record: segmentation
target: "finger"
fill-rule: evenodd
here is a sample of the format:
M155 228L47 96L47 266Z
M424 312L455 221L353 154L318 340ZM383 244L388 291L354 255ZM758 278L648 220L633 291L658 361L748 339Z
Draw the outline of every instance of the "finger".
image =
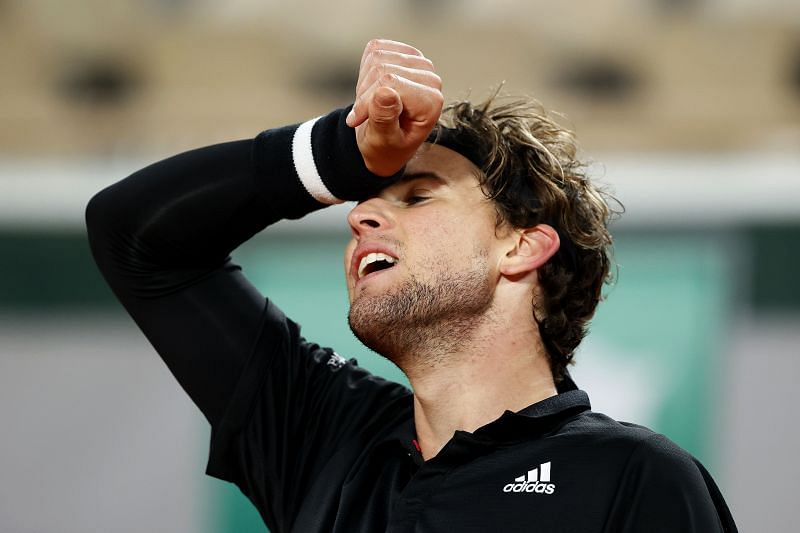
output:
M372 64L388 63L426 70L434 71L434 65L431 60L421 55L408 54L400 52L387 50L375 50L366 55L363 59L360 68L365 69Z
M422 52L412 46L402 42L384 39L373 39L366 44L362 57L361 64L363 64L370 53L379 50L391 51L416 56L423 56Z
M357 96L375 83L381 77L387 74L394 74L405 79L440 90L442 89L442 80L437 74L428 70L423 70L405 67L400 65L384 64L371 68L369 71L359 83L356 90Z
M400 96L395 89L385 86L380 86L374 91L372 96L369 101L369 118L370 126L375 131L388 138L399 132L399 118L403 110L403 104Z
M433 127L440 118L444 103L444 97L441 91L409 80L403 80L395 89L400 95L403 105L403 125L404 129L413 123L415 128L424 127Z
M389 51L376 51L371 53L365 62L363 62L359 70L359 78L357 83L357 87L363 86L362 80L367 77L374 68L378 68L383 65L394 65L409 68L434 72L434 65L430 60L424 57Z
M357 98L350 114L347 118L347 124L352 127L356 127L369 118L371 119L369 105L375 93L381 87L390 87L400 96L403 107L408 119L419 124L433 124L439 118L443 104L443 96L441 91L394 74L385 74L377 80Z
M371 117L370 114L370 105L377 91L382 87L387 87L392 89L399 94L401 87L403 87L403 78L395 74L388 73L382 75L376 80L370 86L357 96L352 109L346 120L347 124L352 127L356 127ZM402 92L408 92L406 89Z
M369 100L381 82L381 79L375 81L372 85L357 95L352 108L346 119L347 126L356 127L365 121L366 121L369 115Z

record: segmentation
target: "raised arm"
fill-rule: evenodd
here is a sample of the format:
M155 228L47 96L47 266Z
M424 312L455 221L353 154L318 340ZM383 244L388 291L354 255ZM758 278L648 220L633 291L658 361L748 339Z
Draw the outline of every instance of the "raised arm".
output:
M263 298L231 260L231 251L267 226L283 218L294 219L335 202L366 199L394 181L439 118L442 101L439 80L428 61L410 46L388 41L372 41L362 59L355 111L345 108L305 123L264 131L254 139L220 144L180 154L147 167L97 193L87 205L86 220L92 254L111 288L212 426L212 457L208 473L237 482L249 496L271 494L261 509L269 523L280 523L305 490L296 483L314 476L283 476L285 463L302 463L312 470L320 464L307 458L329 453L339 434L375 411L357 400L346 421L332 420L316 398L338 387L347 394L361 384L387 398L402 395L398 387L380 387L362 371L353 368L348 379L331 377L326 361L333 354L303 340L296 325ZM250 440L241 434L256 403L271 425ZM294 434L307 435L305 424L314 428L304 450L282 447ZM252 458L255 463L236 463L243 456ZM269 397L255 397L267 390Z
M109 285L181 383L210 421L219 417L259 327L264 300L229 259L231 251L271 223L284 218L297 218L331 203L367 198L389 184L425 138L438 118L442 108L441 83L430 62L411 46L391 41L375 40L368 44L362 57L354 110L344 109L305 123L266 131L251 140L225 143L180 154L147 167L93 196L85 212L92 254Z
M348 110L338 110L314 122L263 132L254 140L231 142L183 153L147 167L96 194L87 205L86 216L90 245L96 261L109 285L186 390L212 423L220 416L258 331L265 300L229 259L230 252L266 226L282 218L298 218L337 199L356 199L377 190L391 179L379 179L365 169L351 129L343 123Z

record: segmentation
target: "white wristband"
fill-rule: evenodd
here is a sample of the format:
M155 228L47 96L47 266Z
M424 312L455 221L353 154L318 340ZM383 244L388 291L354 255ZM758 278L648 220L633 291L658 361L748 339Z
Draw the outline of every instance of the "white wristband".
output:
M303 186L313 198L321 203L329 205L343 203L343 201L334 196L327 188L318 172L313 155L311 137L313 125L321 117L317 117L301 124L296 130L293 138L292 147L293 162L298 176Z

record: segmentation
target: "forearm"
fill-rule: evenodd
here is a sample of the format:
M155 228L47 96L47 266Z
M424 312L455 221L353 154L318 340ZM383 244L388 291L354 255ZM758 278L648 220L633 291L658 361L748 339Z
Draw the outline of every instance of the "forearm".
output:
M263 132L254 140L233 142L190 151L153 164L98 193L87 206L87 224L92 250L101 270L117 294L128 292L144 297L157 297L193 282L222 265L232 250L268 225L283 218L297 218L339 200L358 200L375 192L392 180L378 178L367 171L359 155L352 130L344 124L345 111L339 110L303 127L292 126Z
M344 124L345 111L337 111L298 131L297 125L264 132L255 139L212 146L181 154L154 164L99 192L88 204L86 215L91 249L100 270L119 299L183 386L212 424L221 417L260 330L266 301L228 258L232 250L266 226L282 218L296 218L340 199L362 199L389 182L368 174L359 155L352 130Z

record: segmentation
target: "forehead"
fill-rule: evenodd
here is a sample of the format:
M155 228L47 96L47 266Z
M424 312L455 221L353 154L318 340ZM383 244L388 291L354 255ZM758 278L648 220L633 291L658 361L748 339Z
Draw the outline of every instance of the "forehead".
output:
M469 160L455 151L445 147L428 143L424 143L418 150L414 157L407 163L405 173L408 180L429 175L440 178L451 186L477 187L478 181L479 169Z

